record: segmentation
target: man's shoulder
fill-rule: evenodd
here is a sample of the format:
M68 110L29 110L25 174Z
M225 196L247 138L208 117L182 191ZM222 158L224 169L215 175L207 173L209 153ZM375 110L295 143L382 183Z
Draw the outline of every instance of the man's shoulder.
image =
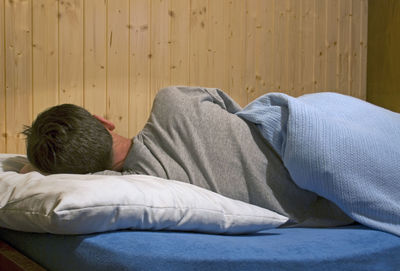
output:
M198 105L205 100L212 99L208 93L205 88L198 87L180 86L171 86L160 89L155 97L153 104L153 111L169 112L169 113L183 110L185 111L194 106Z
M184 86L169 86L159 90L155 98L156 99L165 99L174 98L174 99L182 97L193 97L206 94L205 89L205 88L200 87Z

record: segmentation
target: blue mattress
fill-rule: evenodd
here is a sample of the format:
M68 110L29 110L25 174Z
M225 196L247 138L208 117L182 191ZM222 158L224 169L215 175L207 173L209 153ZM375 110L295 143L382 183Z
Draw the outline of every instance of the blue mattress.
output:
M400 238L391 234L370 229L360 225L353 225L345 227L320 229L300 228L283 228L265 231L249 235L227 236L180 232L120 231L97 234L74 236L63 236L57 235L24 233L1 229L0 238L4 240L49 270L235 270L400 270Z

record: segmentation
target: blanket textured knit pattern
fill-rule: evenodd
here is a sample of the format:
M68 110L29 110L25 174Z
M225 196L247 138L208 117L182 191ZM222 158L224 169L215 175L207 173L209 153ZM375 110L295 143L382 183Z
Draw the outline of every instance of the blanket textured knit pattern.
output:
M345 213L358 222L367 226L392 233L400 236L400 114L379 107L352 97L335 93L326 92L306 95L296 98L280 93L269 93L258 98L236 114L241 117L256 124L264 137L281 157L293 180L299 187L313 192L337 204Z

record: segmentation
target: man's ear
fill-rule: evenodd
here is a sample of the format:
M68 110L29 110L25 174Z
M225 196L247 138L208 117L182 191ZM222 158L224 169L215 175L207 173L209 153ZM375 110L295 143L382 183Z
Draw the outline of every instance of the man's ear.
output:
M110 121L102 117L97 115L92 115L101 122L105 127L107 129L111 131L113 131L115 129L115 125Z

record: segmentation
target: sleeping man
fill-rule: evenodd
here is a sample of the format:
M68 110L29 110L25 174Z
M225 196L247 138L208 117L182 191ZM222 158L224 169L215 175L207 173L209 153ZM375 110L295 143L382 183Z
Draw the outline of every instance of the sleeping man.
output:
M353 222L336 205L312 192L301 189L292 180L280 157L262 136L255 124L246 121L235 114L242 109L228 95L218 89L194 87L170 87L160 90L155 98L150 117L144 128L131 140L115 133L113 123L101 117L92 115L83 108L73 105L66 104L53 107L39 114L36 120L23 132L27 137L27 157L35 169L48 174L61 173L87 174L107 170L119 171L125 174L143 174L190 183L213 191L228 197L263 207L289 217L294 224L306 226L324 226L345 225ZM29 171L25 167L22 172Z

